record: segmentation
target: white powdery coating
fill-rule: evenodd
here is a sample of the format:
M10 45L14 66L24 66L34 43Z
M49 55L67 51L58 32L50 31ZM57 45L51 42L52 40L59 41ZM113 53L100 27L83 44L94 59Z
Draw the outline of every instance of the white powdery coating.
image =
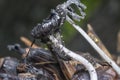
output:
M82 2L81 4L80 0L67 0L69 1L65 2L62 4L61 5L62 8L65 9L72 4L74 4L83 8L84 9L86 9L86 7Z
M95 69L90 62L83 57L79 55L74 52L71 51L65 47L61 44L59 44L57 39L55 37L51 36L49 38L55 46L56 47L62 49L60 50L65 52L65 54L66 54L73 58L74 59L82 63L88 71L90 75L90 80L97 80L97 74L95 70Z
M82 3L81 4L80 0L68 0L68 1L60 5L62 9L63 8L65 11L66 9L67 14L71 15L74 20L79 21L82 19L84 19L86 15L84 11L85 8L86 10L86 6ZM78 14L67 9L69 7L73 4L76 5L80 13L80 15L78 15ZM73 7L71 7L71 8L72 8Z
M99 48L96 44L87 34L81 27L77 25L67 16L67 21L80 33L90 44L99 54L105 61L109 63L109 65L111 65L115 71L116 71L119 76L120 74L120 67L111 59Z

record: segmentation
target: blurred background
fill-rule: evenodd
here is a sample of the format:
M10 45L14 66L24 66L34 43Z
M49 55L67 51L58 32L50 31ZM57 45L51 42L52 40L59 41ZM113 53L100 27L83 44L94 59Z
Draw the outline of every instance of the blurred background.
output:
M24 48L26 46L20 41L20 37L23 36L24 36L30 39L31 40L33 39L30 34L30 32L34 26L38 23L41 23L43 19L44 19L50 14L50 10L55 8L58 4L62 3L67 0L0 0L0 57L7 56L16 56L18 57L19 55L8 51L7 46L7 45L17 43L21 44ZM117 52L116 48L117 42L117 34L120 29L120 0L81 0L87 7L86 11L85 9L87 15L85 19L80 22L79 24L86 32L87 28L87 25L88 23L92 25L95 31L100 38L103 42L109 51L115 55L119 55ZM92 54L95 54L95 51L93 49L79 33L67 23L65 23L63 29L62 27L63 38L65 42L65 45L70 49L74 51L89 52Z

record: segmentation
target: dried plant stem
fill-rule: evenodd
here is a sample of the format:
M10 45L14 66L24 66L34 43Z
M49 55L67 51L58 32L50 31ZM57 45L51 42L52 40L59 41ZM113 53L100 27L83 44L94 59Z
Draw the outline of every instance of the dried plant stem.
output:
M93 41L100 47L109 58L113 59L112 55L111 54L104 45L100 39L96 34L91 25L89 24L87 25L88 29L88 34Z
M117 53L118 51L117 61L116 61L119 66L120 66L120 32L119 30L117 37Z
M22 36L21 38L20 36L20 40L23 42L25 42L23 43L29 47L31 46L32 42L28 39L27 38ZM38 48L40 47L35 44L33 44L32 48Z
M120 53L120 32L119 30L118 35L117 40L118 38L117 47L117 52Z
M67 55L80 62L85 66L88 71L90 75L90 77L91 79L89 80L97 80L97 74L95 70L95 69L90 62L83 57L79 55L74 52L71 51L65 47L61 44L60 45L58 41L54 36L50 36L49 38L55 46L56 47L61 49L61 51L64 51Z
M118 56L116 62L120 67L120 56Z
M87 34L81 27L77 25L67 16L68 17L66 17L68 22L82 35L89 43L99 54L105 61L109 63L109 65L111 65L115 71L116 71L119 76L120 74L120 67L111 59L99 48L96 44Z

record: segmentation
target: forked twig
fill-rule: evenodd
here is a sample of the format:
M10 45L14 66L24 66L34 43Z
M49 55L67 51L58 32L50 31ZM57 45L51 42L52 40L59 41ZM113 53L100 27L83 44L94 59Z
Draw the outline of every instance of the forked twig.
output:
M73 20L72 20L67 16L66 18L69 23L83 36L89 43L99 54L107 63L108 61L108 64L112 66L115 71L116 71L119 76L120 74L120 67L112 60L99 48L96 44L87 34L81 27L75 24Z
M72 51L71 51L65 47L61 44L59 44L58 40L53 36L49 36L49 38L55 46L56 47L58 48L66 54L76 60L81 62L86 68L88 71L90 75L90 77L91 79L89 80L97 80L97 74L95 69L91 63L83 57L79 55Z

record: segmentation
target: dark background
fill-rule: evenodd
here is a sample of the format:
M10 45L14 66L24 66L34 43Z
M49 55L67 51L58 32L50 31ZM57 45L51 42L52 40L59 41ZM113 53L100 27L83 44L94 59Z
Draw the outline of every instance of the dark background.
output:
M0 0L0 57L7 56L20 56L16 54L8 51L7 46L9 44L19 43L23 46L25 47L25 45L20 41L20 37L23 36L24 36L32 40L32 37L30 36L30 32L33 27L38 23L42 22L42 20L48 16L50 12L51 9L53 9L59 4L65 1L66 0ZM92 25L96 32L103 42L110 52L114 54L118 55L117 51L116 50L117 38L117 34L120 29L120 0L82 0L82 2L86 4L87 8L86 11L86 15L87 13L86 19L81 22L80 24L86 31L86 26L88 23ZM80 51L85 52L95 53L94 51L89 44L85 41L83 37L73 29L70 28L70 27L66 27L62 29L64 37L64 38L66 46L72 50L76 51ZM66 23L64 26L68 26Z

